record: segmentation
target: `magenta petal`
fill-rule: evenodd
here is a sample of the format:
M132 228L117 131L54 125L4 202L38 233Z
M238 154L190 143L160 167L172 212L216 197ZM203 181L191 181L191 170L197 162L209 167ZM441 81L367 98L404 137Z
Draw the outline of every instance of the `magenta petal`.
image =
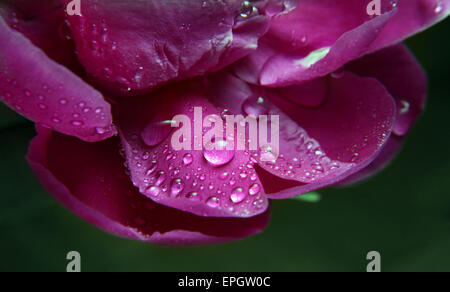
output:
M284 155L284 159L276 163L279 168L278 172L269 164L262 165L266 170L286 179L293 178L299 181L309 183L323 181L342 174L355 171L356 168L366 165L372 161L374 153L379 152L390 135L395 117L395 105L392 98L383 86L374 79L361 78L347 72L343 72L338 76L330 78L327 99L320 107L311 109L294 105L282 98L273 95L272 100L281 110L281 120L285 120L281 125L281 132L280 153ZM296 174L285 174L292 164ZM299 166L295 167L294 161L298 161Z
M255 50L259 39L267 30L269 17L265 12L260 0L257 7L250 1L244 3L240 0L220 1L209 0L205 1L180 0L176 1L159 0L155 1L103 1L83 0L82 17L69 17L80 60L88 72L101 84L112 92L121 92L121 94L141 94L170 81L181 80L204 74L205 72L218 70Z
M402 146L405 139L405 136L401 137L392 135L380 153L367 167L356 173L348 177L344 180L338 183L344 186L354 184L372 177L380 172L388 166L391 161L395 158Z
M328 94L329 87L328 84L328 78L318 78L302 84L285 87L278 88L278 92L284 97L297 104L310 107L316 107L321 105L325 101Z
M268 206L268 201L264 195L264 191L254 169L251 154L246 151L209 150L175 150L171 141L176 132L166 137L160 133L166 133L165 127L171 127L171 120L177 115L186 115L192 124L188 127L191 131L191 149L194 149L195 137L200 137L206 133L196 133L194 129L194 107L201 107L203 112L203 120L209 115L215 114L220 119L220 113L204 98L204 94L200 90L191 88L186 84L182 84L164 91L157 92L145 99L139 98L132 100L124 101L120 106L121 110L118 120L119 130L127 161L133 182L137 185L142 193L158 203L201 216L218 217L251 217L265 212ZM160 122L156 124L155 115L159 118ZM147 131L150 122L152 131ZM159 125L159 130L153 125ZM149 136L153 132L153 139Z
M275 54L266 62L260 74L260 84L273 87L294 85L305 80L309 80L326 75L338 69L348 62L358 58L366 53L371 44L376 40L380 32L389 20L394 16L396 11L395 10L368 21L354 29L343 34L340 38L330 45L325 45L309 52L305 55L303 51L299 52L295 51Z
M414 57L404 45L397 45L382 50L370 55L364 57L347 65L346 68L361 76L374 77L384 85L396 100L397 106L397 117L393 132L397 135L406 135L413 124L417 119L424 109L425 105L427 89L427 79L425 73Z
M1 100L26 117L38 123L62 133L74 136L86 141L99 141L110 137L116 134L112 124L111 108L100 93L91 87L67 69L51 60L39 49L35 46L21 34L10 29L0 17L0 41L2 45L0 49L0 88Z
M439 0L401 0L397 1L381 0L382 16L370 17L366 12L366 7L369 1L351 0L325 0L321 1L305 0L299 3L298 8L288 14L276 18L269 31L260 41L259 49L235 65L236 72L242 79L255 83L257 79L262 85L275 86L286 86L325 75L332 72L350 61L367 54L399 42L407 37L432 25L448 16L450 9L450 2Z
M362 78L347 72L342 72L329 78L326 98L320 106L312 108L293 103L280 94L278 90L246 86L244 82L224 73L215 77L210 83L211 87L210 98L214 103L229 110L235 114L241 114L240 105L245 103L247 98L255 93L270 100L269 109L269 115L280 115L280 141L279 158L273 162L262 162L258 164L267 172L284 179L284 183L276 182L285 185L287 189L296 186L293 192L287 190L273 188L271 176L259 174L264 186L268 186L266 192L270 193L275 189L278 193L269 195L270 198L281 198L300 195L300 191L309 191L338 182L348 176L364 168L374 160L385 144L391 133L395 117L395 104L393 99L384 87L377 80L370 78ZM308 87L303 93L298 86L298 96L309 93Z
M76 56L74 43L71 39L67 22L65 20L65 8L62 0L48 0L44 1L26 0L9 0L0 5L0 15L2 15L6 23L12 28L20 32L32 42L36 46L43 50L49 57L58 63L64 65L74 71L81 72L80 65Z
M34 171L47 190L59 201L70 210L82 218L105 231L123 237L153 243L167 245L185 245L214 243L234 240L258 233L267 225L269 217L268 211L261 215L248 219L237 219L203 218L157 204L143 196L133 187L125 171L118 147L119 141L113 139L93 144L83 142L73 138L55 133L47 129L40 128L38 136L32 141L28 159Z

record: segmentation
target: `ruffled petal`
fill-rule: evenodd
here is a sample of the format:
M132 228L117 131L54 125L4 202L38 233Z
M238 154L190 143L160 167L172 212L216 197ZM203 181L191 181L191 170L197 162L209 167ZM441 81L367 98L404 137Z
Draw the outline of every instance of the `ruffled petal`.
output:
M367 167L356 173L348 177L344 180L338 183L343 186L355 184L370 178L374 176L380 172L388 166L397 155L403 145L405 140L404 136L400 137L395 135L392 135L381 152Z
M278 17L273 23L269 31L260 41L260 48L243 60L237 63L235 67L236 72L242 79L255 84L256 79L260 84L273 87L294 85L302 81L309 80L326 75L338 69L348 62L370 53L398 42L413 34L426 28L448 16L450 7L449 1L433 0L417 0L381 1L382 15L374 17L368 15L366 10L367 2L356 0L341 0L319 1L306 0L300 2L298 8L289 14Z
M347 65L347 69L361 76L377 78L376 79L384 85L395 99L397 104L397 113L396 122L393 130L396 135L402 136L407 134L411 127L423 111L425 106L427 87L427 79L424 71L415 58L405 46L401 44L387 48L364 57Z
M134 188L125 172L124 162L119 153L119 142L116 138L97 143L86 143L68 136L61 135L44 128L39 128L39 134L32 142L28 158L32 168L42 183L53 196L67 208L85 220L105 231L119 236L151 243L166 245L187 245L216 243L234 240L258 233L267 225L269 217L268 211L261 215L247 219L234 219L204 218L160 205L142 195Z
M52 59L58 63L63 65L78 73L82 73L83 71L78 61L75 51L75 46L70 34L69 28L65 18L65 8L62 0L49 0L45 1L25 0L8 0L0 4L0 13L8 25L21 33L30 40L33 44L41 49Z
M196 137L207 139L206 135L212 128L205 125L210 119L206 116L213 115L221 121L220 112L204 98L205 94L197 86L197 80L191 83L183 83L155 93L145 99L139 98L129 99L120 104L120 113L117 121L121 138L132 179L142 193L158 203L201 216L218 217L251 217L265 212L269 204L253 166L254 162L249 152L241 150L208 150L196 141ZM181 136L176 135L179 130L172 131L171 126L178 115L184 115L186 119L178 121L178 126L184 125L189 132ZM176 149L172 142L189 138L188 144L192 150ZM219 142L212 140L213 143L229 142L225 137L224 124L216 126L224 130ZM203 117L197 117L195 112L200 109ZM200 130L195 129L200 122Z
M33 121L65 134L75 136L86 141L99 141L117 134L112 125L111 105L105 101L101 93L97 91L67 69L51 60L40 50L21 34L8 27L4 21L0 18L0 80L0 90L1 100L18 112Z
M81 62L89 73L104 87L114 93L137 95L145 93L170 81L181 80L196 76L202 75L206 72L218 70L245 56L256 49L259 37L267 31L270 16L266 15L267 0L257 2L236 0L224 1L197 1L185 0L169 1L165 0L151 1L105 1L83 0L82 5L82 17L68 17L71 26Z
M218 76L210 84L222 84L212 88L210 96L212 102L237 114L245 113L245 106L248 98L252 99L255 94L266 100L266 114L271 115L278 115L280 120L280 143L278 153L278 159L274 154L274 161L264 162L260 159L259 166L267 172L284 179L290 187L298 186L291 192L287 190L272 194L270 190L275 183L260 177L270 198L282 198L300 195L303 191L307 192L336 183L348 176L364 168L374 160L383 148L391 133L395 118L396 109L394 100L384 87L377 80L370 78L361 78L349 72L342 72L328 79L325 100L320 106L313 108L295 103L287 99L276 90L269 90L259 87L251 87L228 74ZM299 90L297 96L308 95L309 89L303 92ZM265 149L261 149L260 158L264 155Z
M382 83L396 100L397 108L396 121L393 130L393 134L387 144L379 155L369 166L345 180L340 184L347 185L357 183L375 175L388 166L391 161L396 157L404 142L406 135L423 111L425 106L427 87L427 79L425 73L414 57L404 45L397 45L382 50L346 65L347 69L361 76L371 77L375 78Z

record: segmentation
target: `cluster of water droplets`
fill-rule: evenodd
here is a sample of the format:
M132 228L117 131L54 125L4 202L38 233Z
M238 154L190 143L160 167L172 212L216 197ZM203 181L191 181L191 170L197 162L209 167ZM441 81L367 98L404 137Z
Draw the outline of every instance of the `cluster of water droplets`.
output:
M2 98L16 110L33 118L37 118L42 126L50 128L61 125L67 126L69 125L76 128L81 128L85 127L86 121L93 118L100 120L106 120L104 108L91 106L86 101L76 101L71 97L64 97L64 86L61 84L52 88L48 84L44 83L37 87L33 85L33 89L25 88L16 80L8 77L8 72L5 68L1 74L6 77L2 78L2 88L6 88L4 92L0 93ZM94 134L102 135L111 130L110 128L97 127ZM42 119L42 116L48 116L48 121ZM55 100L55 95L61 95L60 97Z
M126 165L134 176L142 178L137 184L143 194L155 201L162 201L176 199L184 199L193 204L199 203L204 204L210 208L221 210L239 216L246 217L265 207L267 202L265 198L254 167L256 162L247 151L241 151L237 153L233 150L219 149L215 150L189 151L174 151L169 144L162 144L151 148L145 147L130 150L131 157ZM230 172L226 166L232 163L236 158L245 161ZM139 135L133 134L130 139L135 140L131 144L135 145L140 143Z
M343 163L339 161L330 159L317 141L309 136L305 130L296 126L295 128L285 127L280 129L280 136L285 138L285 142L295 149L294 154L292 151L288 154L282 153L273 153L273 149L262 147L258 153L254 155L255 159L262 161L264 167L267 168L281 176L288 179L293 179L300 180L304 182L313 182L336 171L343 167Z

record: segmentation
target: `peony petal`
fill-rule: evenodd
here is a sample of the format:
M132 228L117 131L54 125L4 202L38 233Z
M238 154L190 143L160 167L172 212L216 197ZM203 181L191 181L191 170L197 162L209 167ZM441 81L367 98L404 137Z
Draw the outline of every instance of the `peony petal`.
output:
M0 40L1 44L0 51L0 92L1 100L26 117L38 123L62 133L75 136L86 141L99 141L110 137L116 133L112 125L112 119L110 106L99 92L91 87L67 69L49 59L44 53L18 32L12 31L0 17Z
M39 1L31 0L10 0L0 4L0 13L10 27L20 32L32 42L36 46L43 50L49 57L58 63L64 65L73 71L81 73L83 72L75 53L75 47L74 43L71 39L69 28L65 18L65 9L62 0Z
M234 219L204 218L157 204L143 196L132 186L123 166L123 161L119 155L118 140L113 139L93 144L80 141L71 137L55 133L43 128L39 128L39 134L33 141L30 148L28 159L34 171L42 183L51 194L67 208L85 220L105 231L119 236L151 243L166 245L185 245L215 243L239 239L258 233L268 224L269 212L249 219Z
M369 166L357 173L349 177L340 184L347 185L357 183L375 175L388 166L390 162L394 159L404 142L405 136L424 109L426 97L427 85L427 80L423 70L409 50L403 45L397 45L379 51L373 54L366 56L347 65L345 68L361 76L373 77L382 83L388 90L395 99L397 104L397 110L396 121L393 130L394 134L389 140L386 146L379 155Z
M268 206L268 201L264 195L264 191L253 167L253 162L249 152L237 150L225 150L209 151L195 150L195 137L200 137L206 133L195 132L194 117L195 107L202 107L202 119L207 120L207 116L214 114L220 119L220 112L205 99L202 91L190 84L184 83L155 93L144 100L140 97L136 100L130 99L119 104L121 111L118 118L119 131L133 182L138 186L141 192L156 202L201 216L224 217L250 217L265 212ZM186 126L191 132L192 140L190 144L193 150L175 150L171 141L175 132L166 131L165 127L171 127L171 121L177 115L185 115L189 118L191 125ZM153 132L153 138L148 137Z
M344 180L338 183L344 186L355 184L370 178L374 176L380 172L388 166L396 156L403 145L405 137L401 137L394 135L392 135L381 152L367 167L356 173L348 177Z
M330 45L324 44L320 47L306 53L294 51L293 52L279 53L278 52L265 63L259 79L262 85L274 87L294 85L300 82L324 76L338 69L348 62L358 58L366 53L368 49L377 38L380 32L397 11L393 10L380 16L370 20L350 31L346 32L337 40Z
M398 112L393 132L401 136L406 135L412 126L424 109L425 105L427 89L427 79L425 73L414 57L404 45L397 45L382 50L370 55L364 57L347 65L347 69L361 76L373 77L382 83L396 100Z
M450 9L450 0L399 0L395 1L381 0L382 15L377 17L369 16L366 11L368 2L357 0L326 0L320 1L304 0L299 3L298 8L288 14L280 16L273 22L269 31L260 41L260 48L243 60L237 63L235 67L236 73L244 80L253 82L258 79L261 84L269 86L286 86L325 75L332 72L350 61L398 42L417 32L426 28L448 16Z
M210 84L211 92L209 96L213 103L229 110L235 114L242 114L242 106L248 97L256 94L269 100L267 107L270 115L280 115L280 141L279 158L272 162L264 162L260 161L259 165L265 171L257 171L270 198L282 198L300 195L303 191L307 192L336 183L348 176L364 168L373 161L383 148L391 133L395 117L395 104L393 99L383 86L376 79L358 77L349 72L340 72L329 79L326 99L319 107L313 108L302 106L291 102L280 95L278 90L269 90L262 88L245 86L243 82L225 73L216 77ZM273 183L273 175L282 178L284 182ZM295 187L292 193L284 189ZM276 189L276 194L271 193ZM300 96L304 93L299 91Z
M82 17L75 16L67 18L71 25L81 62L92 76L105 88L115 93L139 95L145 93L170 81L181 80L218 70L245 56L256 49L258 40L268 29L269 16L265 14L267 0L254 4L250 1L232 0L228 1L172 0L116 1L111 2L105 1L83 0L82 5Z

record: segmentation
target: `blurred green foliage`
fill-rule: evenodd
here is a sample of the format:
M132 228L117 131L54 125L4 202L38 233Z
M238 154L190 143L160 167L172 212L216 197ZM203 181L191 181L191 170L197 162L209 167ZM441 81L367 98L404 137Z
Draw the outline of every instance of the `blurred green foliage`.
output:
M450 271L450 137L449 133L450 87L450 42L448 37L450 30L450 20L444 22L409 40L408 44L428 72L430 80L430 95L426 113L414 128L403 150L391 166L375 178L356 186L338 189L333 188L321 191L322 199L320 203L311 204L297 200L274 201L271 225L264 233L242 241L213 246L178 248L159 247L114 237L98 230L64 209L45 192L31 172L24 158L30 140L34 134L33 125L13 115L10 110L0 106L0 237L0 271L64 271L67 263L65 256L71 249L81 252L83 271L365 271L367 252L374 250L381 252L383 271Z

